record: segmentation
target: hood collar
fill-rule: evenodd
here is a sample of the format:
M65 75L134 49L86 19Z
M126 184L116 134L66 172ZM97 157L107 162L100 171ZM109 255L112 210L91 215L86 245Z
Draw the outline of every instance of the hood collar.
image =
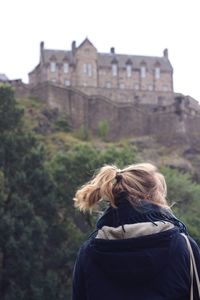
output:
M109 206L97 222L97 230L102 228L104 226L116 227L125 225L126 224L132 224L144 222L150 222L154 223L158 221L165 221L171 223L179 228L180 232L183 232L187 234L187 230L185 225L178 219L174 215L171 210L172 209L167 209L155 204L148 201L143 200L139 201L138 205L134 206L125 198L118 199L117 208L113 208L112 206Z

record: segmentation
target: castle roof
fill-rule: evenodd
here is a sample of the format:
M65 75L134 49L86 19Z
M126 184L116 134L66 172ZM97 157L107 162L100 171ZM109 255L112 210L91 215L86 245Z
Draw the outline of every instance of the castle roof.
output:
M125 65L131 62L132 62L133 68L135 69L139 69L141 65L141 64L145 64L148 70L149 69L150 70L156 68L154 67L159 65L161 70L164 71L168 72L172 72L173 70L172 66L169 61L166 57L147 56L133 55L120 54L104 53L98 53L98 63L99 67L109 67L114 61L118 64L119 68L122 68L127 66ZM46 63L52 60L54 60L58 63L63 63L64 60L68 60L70 64L71 63L75 63L75 58L72 52L72 51L46 49L45 49L44 50L44 62Z
M86 37L84 41L80 44L78 48L81 48L84 44L88 43L93 47L95 48L91 41Z
M169 60L165 57L142 56L138 55L115 54L109 53L109 54L105 53L98 53L98 60L99 66L106 67L110 66L114 60L116 61L120 69L124 67L128 64L132 64L134 69L139 69L143 63L144 64L146 65L147 69L154 69L156 65L157 66L159 65L161 70L169 72L173 71L172 65L170 64Z
M67 60L71 63L74 62L74 58L72 54L72 51L58 50L44 49L44 62L46 63L52 60L54 60L59 63L61 63L65 60Z

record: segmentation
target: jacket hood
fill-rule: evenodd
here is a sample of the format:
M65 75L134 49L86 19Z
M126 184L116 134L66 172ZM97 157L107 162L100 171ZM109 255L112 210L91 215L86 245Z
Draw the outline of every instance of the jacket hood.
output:
M173 223L165 222L158 221L153 223L151 222L144 222L133 224L126 224L118 227L114 227L104 226L99 230L96 236L96 238L100 239L111 240L127 239L135 237L139 237L157 233L165 231L170 229L174 227Z
M148 222L146 223L141 223L121 226L116 228L104 226L100 229L90 245L89 249L90 253L90 257L93 261L107 278L109 281L118 282L123 282L124 285L130 286L134 283L141 284L145 282L147 283L163 272L170 262L170 258L173 253L175 245L176 237L179 231L175 226L169 223L157 222L154 223Z

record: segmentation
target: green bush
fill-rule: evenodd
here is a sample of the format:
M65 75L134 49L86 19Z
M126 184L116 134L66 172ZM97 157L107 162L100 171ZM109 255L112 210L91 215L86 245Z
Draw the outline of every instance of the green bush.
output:
M184 221L187 226L190 233L197 241L200 245L200 234L199 230L200 226L200 185L194 182L190 174L186 173L182 173L175 169L171 169L167 167L165 167L161 170L165 176L167 184L168 190L168 197L170 203L176 203L173 207L174 212L180 219Z
M56 131L70 132L71 130L68 118L66 115L64 116L59 117L55 123L55 127Z
M98 128L97 133L100 138L104 141L106 141L108 136L109 130L109 124L107 120L103 120L98 123Z
M74 135L79 139L85 141L89 141L91 138L91 131L86 126L82 125L75 133Z

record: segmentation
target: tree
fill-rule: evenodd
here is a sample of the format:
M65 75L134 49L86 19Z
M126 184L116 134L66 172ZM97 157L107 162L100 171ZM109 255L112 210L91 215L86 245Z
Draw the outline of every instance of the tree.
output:
M71 215L72 206L71 205L74 194L77 188L89 180L93 175L96 170L101 167L105 164L115 164L119 167L130 164L135 162L136 158L136 154L135 149L129 146L122 146L121 148L117 148L113 146L110 146L102 150L94 146L85 144L79 144L65 152L60 152L54 156L52 160L49 165L50 172L52 173L55 182L57 186L60 193L60 197L67 200L66 205L68 205L68 211ZM69 201L69 205L67 204Z
M200 185L194 182L190 174L188 173L182 173L175 169L171 169L168 167L163 167L162 170L165 176L167 184L168 190L168 196L170 203L175 203L173 209L177 216L183 221L184 221L191 235L200 245L200 235L199 231L200 225L199 213L200 209Z
M45 167L45 154L44 150L33 135L24 129L22 120L23 112L17 107L12 90L6 86L0 86L0 93L0 193L0 299L5 300L26 300L24 299L43 300L66 299L68 292L66 288L67 275L67 230L66 223L61 216L62 208L57 198L57 192L56 187Z
M16 107L16 102L15 100L13 91L9 86L0 84L0 129L4 131L16 130L20 124L23 113L23 111Z

